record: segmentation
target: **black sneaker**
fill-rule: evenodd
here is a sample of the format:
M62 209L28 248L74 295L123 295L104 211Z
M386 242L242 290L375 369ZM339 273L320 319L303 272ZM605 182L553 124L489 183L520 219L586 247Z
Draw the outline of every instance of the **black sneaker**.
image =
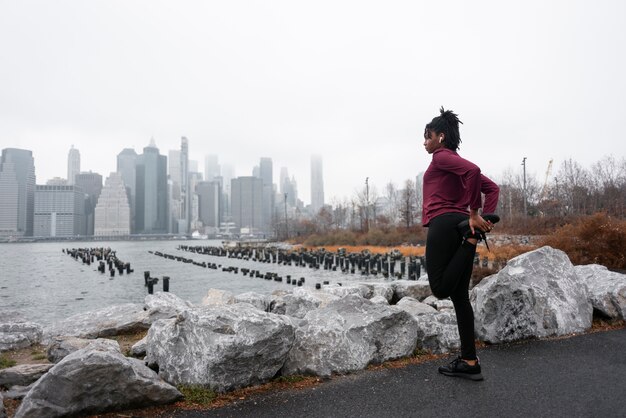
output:
M480 364L477 358L476 363L473 367L459 357L451 362L446 366L440 366L438 370L442 374L449 376L460 377L476 381L480 381L483 380Z
M475 231L472 235L471 229L469 225L469 218L457 224L457 229L461 235L465 240L472 238L476 239L479 241L484 241L487 248L489 250L488 242L487 241L486 232L478 228L473 229ZM492 223L492 224L496 224L500 219L497 214L482 214L482 218Z

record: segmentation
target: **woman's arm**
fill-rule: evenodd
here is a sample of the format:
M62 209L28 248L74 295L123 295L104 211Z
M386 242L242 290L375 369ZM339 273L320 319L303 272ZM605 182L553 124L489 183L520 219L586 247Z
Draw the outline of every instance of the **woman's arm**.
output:
M485 199L483 207L483 213L495 213L497 206L499 195L500 189L498 185L491 180L485 176L481 174L480 176L481 180L481 192L485 195Z

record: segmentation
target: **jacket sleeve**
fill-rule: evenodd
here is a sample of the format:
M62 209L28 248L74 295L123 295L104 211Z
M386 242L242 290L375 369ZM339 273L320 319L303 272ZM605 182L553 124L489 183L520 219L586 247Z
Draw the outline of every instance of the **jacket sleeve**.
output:
M481 182L481 193L485 194L485 198L483 210L483 213L493 213L496 211L499 195L500 189L498 185L491 180L485 176L481 174L480 176Z

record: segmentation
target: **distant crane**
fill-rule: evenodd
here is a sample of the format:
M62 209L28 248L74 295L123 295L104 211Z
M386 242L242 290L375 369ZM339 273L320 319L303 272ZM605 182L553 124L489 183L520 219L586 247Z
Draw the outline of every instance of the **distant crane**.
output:
M544 200L547 194L548 190L548 180L552 170L553 160L554 159L550 159L548 163L547 170L546 168L545 178L539 200L540 201Z

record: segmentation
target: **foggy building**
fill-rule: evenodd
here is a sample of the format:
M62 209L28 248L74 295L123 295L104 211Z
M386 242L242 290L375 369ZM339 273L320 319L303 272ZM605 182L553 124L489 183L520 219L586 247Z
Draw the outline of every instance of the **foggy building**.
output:
M263 183L263 199L262 222L262 228L265 233L269 234L271 227L271 223L274 212L274 198L275 194L273 188L273 166L272 159L264 157L260 159L259 173Z
M35 183L35 169L33 156L31 151L21 149L7 148L2 150L2 154L0 158L0 235L9 236L33 236Z
M209 154L211 155L206 155L205 160L205 166L204 179L208 182L213 181L215 177L218 177L222 175L221 173L220 166L218 160L218 155Z
M197 183L196 190L198 196L199 208L199 219L208 229L212 229L216 232L220 225L221 217L221 207L222 189L220 181L212 181L210 182L204 181Z
M85 203L84 207L85 211L84 224L85 222L84 230L84 234L90 236L94 234L94 212L96 204L102 188L102 175L91 172L82 172L75 175L75 185L79 186L85 194Z
M318 214L317 213L324 205L324 193L323 172L322 157L318 155L313 155L311 158L311 207L314 214Z
M50 180L46 181L46 185L53 186L64 186L69 185L67 179L58 177L53 177L55 178L49 179Z
M262 229L263 182L260 178L252 176L247 177L246 176L236 178L231 180L231 204L232 218L237 227L241 229L246 230L250 233L257 233Z
M143 153L137 157L136 174L136 222L137 232L146 234L157 233L166 233L168 222L168 198L167 193L168 189L167 176L167 157L160 154L158 149L155 144L154 139L152 139L150 145L143 149Z
M80 154L78 149L75 149L73 144L70 149L68 154L67 173L67 180L69 185L75 184L75 175L80 173Z
M128 201L127 189L123 181L121 174L115 172L110 174L100 195L95 210L95 220L94 235L99 236L124 236L130 234L130 215L131 211Z
M123 182L127 192L129 206L130 208L130 227L131 233L135 233L135 210L136 202L135 204L136 196L136 166L137 154L134 149L128 148L124 148L117 156L117 171L121 176Z
M71 237L85 234L85 194L81 188L75 185L37 185L35 193L34 226L34 235L40 237Z

